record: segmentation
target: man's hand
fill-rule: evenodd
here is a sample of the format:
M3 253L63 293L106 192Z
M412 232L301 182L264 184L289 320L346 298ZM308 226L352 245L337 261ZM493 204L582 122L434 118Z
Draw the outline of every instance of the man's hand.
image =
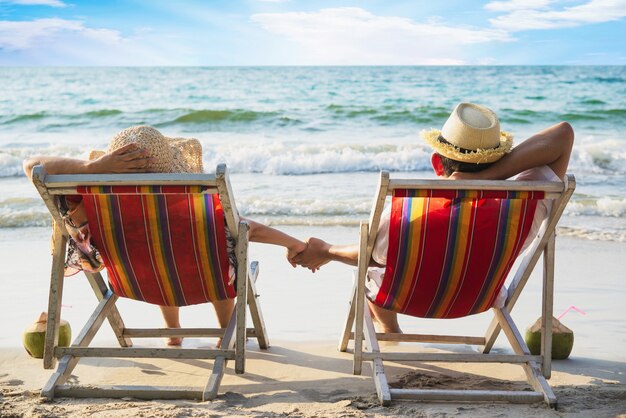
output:
M89 163L90 165L90 172L95 173L140 173L149 171L149 164L152 160L148 155L147 150L139 148L136 144L132 143L124 146L112 152L105 154L99 158Z
M317 238L312 237L307 240L307 248L291 259L295 263L309 269L313 272L317 271L321 266L331 261L330 254L329 255L330 244L329 244L322 240Z

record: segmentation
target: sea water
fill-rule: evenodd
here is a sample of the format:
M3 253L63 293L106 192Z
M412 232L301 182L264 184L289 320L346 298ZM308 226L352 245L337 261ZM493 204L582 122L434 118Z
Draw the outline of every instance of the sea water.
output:
M561 233L599 240L626 241L626 66L563 66L475 67L457 66L453 67L172 67L132 68L0 68L0 229L50 225L50 217L38 194L22 173L22 160L33 155L59 155L85 159L90 149L104 149L115 133L131 125L146 124L154 126L168 136L196 137L202 142L205 171L211 171L221 161L228 165L239 211L248 217L274 225L355 226L369 214L379 171L386 170L399 177L408 175L433 178L429 162L430 150L418 135L422 129L440 128L457 102L470 101L490 106L500 116L502 129L512 132L517 143L540 130L565 119L572 124L577 137L569 169L577 178L577 189L558 228Z

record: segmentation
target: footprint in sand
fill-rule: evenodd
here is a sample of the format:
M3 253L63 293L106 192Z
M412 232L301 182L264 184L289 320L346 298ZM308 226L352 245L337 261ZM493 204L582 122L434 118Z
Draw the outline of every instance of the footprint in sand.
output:
M2 385L11 386L19 386L24 384L25 383L21 380L17 379L10 379L10 380L2 382ZM7 375L3 376L4 377Z
M140 371L142 372L142 373L154 375L165 375L166 373L160 371L152 370L146 370L144 369Z

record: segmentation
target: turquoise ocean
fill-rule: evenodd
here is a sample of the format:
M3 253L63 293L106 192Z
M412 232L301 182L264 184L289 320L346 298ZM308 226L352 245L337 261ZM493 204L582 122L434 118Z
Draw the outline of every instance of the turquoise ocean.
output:
M442 125L456 103L467 100L489 106L499 114L502 128L513 133L517 143L541 129L563 120L570 122L576 131L576 142L569 170L577 177L578 188L560 224L559 233L595 240L626 241L626 66L452 67L298 67L0 68L0 230L50 225L50 216L36 192L21 172L22 159L39 154L58 155L85 158L91 149L104 149L109 139L126 126L151 124L168 136L196 137L203 143L205 171L211 171L221 161L228 165L240 213L272 225L351 226L368 217L379 170L387 170L398 176L409 174L433 178L429 165L430 149L420 140L419 131Z

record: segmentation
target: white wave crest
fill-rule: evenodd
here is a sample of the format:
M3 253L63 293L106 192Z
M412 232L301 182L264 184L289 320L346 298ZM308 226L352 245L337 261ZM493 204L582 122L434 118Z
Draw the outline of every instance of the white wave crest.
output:
M0 207L0 228L15 228L39 226L47 226L51 225L51 218L50 214L45 207L37 206L28 208Z
M0 152L0 177L12 177L21 175L23 171L22 168L22 159L9 154Z
M626 174L626 150L624 147L624 142L612 139L597 142L576 144L573 149L570 164L570 170L579 173L597 173L620 174Z
M357 145L353 144L335 145L293 145L275 142L270 144L260 144L252 146L233 145L215 146L205 152L204 162L206 167L212 167L221 162L225 162L233 172L244 173L259 173L279 175L355 172L387 170L396 171L418 171L428 169L430 165L428 157L431 153L422 145Z
M607 217L622 217L626 216L626 198L621 198L603 197L597 200L589 200L571 201L566 208L565 213L567 215L591 215Z
M600 230L584 228L561 227L557 228L557 234L564 236L569 236L599 241L607 241L626 242L626 232L622 231L618 231Z
M337 201L333 201L317 199L281 199L279 200L262 197L258 198L239 199L238 204L239 211L244 215L253 217L256 216L316 217L331 217L335 216L352 217L358 216L365 219L369 213L371 205L370 201L349 200Z
M417 171L430 170L430 148L418 140L408 143L402 143L408 139L403 137L400 142L382 138L380 144L373 143L370 137L365 144L355 143L353 136L347 140L340 138L330 142L328 136L317 142L314 136L289 142L288 138L269 142L265 139L254 142L249 135L227 135L214 135L222 140L218 144L214 143L215 138L204 140L204 163L208 170L225 161L233 173L261 173L275 175L293 175L326 173L369 172L382 170L395 171ZM611 139L595 142L594 138L590 137L576 144L573 150L570 165L570 171L579 174L587 173L602 174L626 174L626 149L623 145L623 141ZM15 144L0 149L0 177L22 176L22 160L35 155L50 155L79 158L86 158L88 151L96 146L90 145L83 147L55 142L45 144L26 144L22 146Z

